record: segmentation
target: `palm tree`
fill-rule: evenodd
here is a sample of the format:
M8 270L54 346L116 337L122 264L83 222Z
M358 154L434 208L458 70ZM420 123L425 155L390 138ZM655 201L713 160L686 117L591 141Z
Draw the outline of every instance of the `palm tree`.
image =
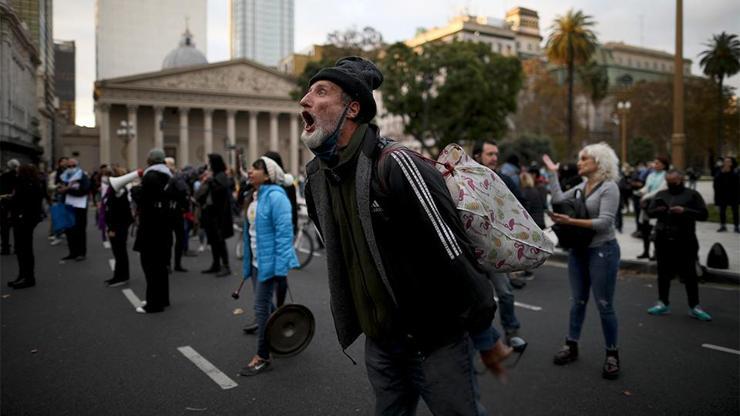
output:
M721 156L723 115L724 106L723 91L723 82L725 77L729 77L740 72L740 41L735 34L727 34L724 30L721 34L713 36L712 40L704 45L710 48L704 51L700 54L701 59L700 64L703 68L704 74L714 79L718 85L718 127L716 148L717 156Z
M599 105L608 94L609 82L607 71L605 66L601 65L594 60L590 60L584 65L580 67L578 73L582 83L589 96L595 111L595 117L598 117ZM587 119L590 119L588 112L587 113Z
M597 41L595 33L590 29L595 23L590 16L586 15L581 11L570 10L563 16L558 16L550 27L551 32L546 43L547 57L552 63L565 64L567 68L568 98L567 125L567 142L569 155L572 150L573 134L573 98L574 66L587 62L596 49Z

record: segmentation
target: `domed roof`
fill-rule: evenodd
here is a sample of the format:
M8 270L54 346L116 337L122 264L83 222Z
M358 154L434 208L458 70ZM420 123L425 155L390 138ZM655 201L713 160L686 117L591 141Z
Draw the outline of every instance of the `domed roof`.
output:
M207 64L207 60L203 53L196 49L193 40L193 35L186 29L177 48L168 53L163 62L162 69L166 69L190 66L196 65Z

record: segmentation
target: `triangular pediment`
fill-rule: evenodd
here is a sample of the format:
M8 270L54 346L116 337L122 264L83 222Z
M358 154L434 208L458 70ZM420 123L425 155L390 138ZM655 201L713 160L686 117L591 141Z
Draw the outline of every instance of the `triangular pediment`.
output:
M295 82L287 76L276 71L244 59L235 60L197 66L171 69L102 81L103 86L110 86L148 89L149 88L236 94L281 97L288 98L296 86Z

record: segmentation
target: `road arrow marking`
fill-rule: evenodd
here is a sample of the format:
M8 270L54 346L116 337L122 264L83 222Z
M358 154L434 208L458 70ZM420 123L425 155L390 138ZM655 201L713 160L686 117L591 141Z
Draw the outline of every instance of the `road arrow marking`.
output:
M122 292L134 307L135 308L142 306L142 302L129 287L126 289L122 289Z
M233 388L239 385L217 368L193 349L189 346L178 347L179 351L224 390Z
M710 344L702 344L701 346L705 348L714 350L733 354L740 355L740 351L720 346L718 346Z

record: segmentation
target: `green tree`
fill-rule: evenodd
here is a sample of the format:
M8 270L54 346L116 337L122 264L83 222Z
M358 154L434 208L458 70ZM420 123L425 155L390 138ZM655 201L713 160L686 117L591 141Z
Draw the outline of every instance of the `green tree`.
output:
M509 58L493 53L489 45L481 43L456 41L451 43L439 42L426 44L420 50L414 50L400 42L389 46L380 62L386 80L381 87L384 105L390 114L403 116L405 123L405 132L419 141L424 149L428 151L433 147L441 148L452 142L462 143L488 137L500 139L508 129L506 119L509 114L516 111L517 96L522 84L521 62L516 58Z
M717 82L718 92L717 97L718 101L717 112L718 112L717 123L716 156L722 155L723 123L723 114L729 98L723 87L723 82L725 77L729 77L740 72L740 41L735 34L728 34L724 31L718 35L714 35L711 41L704 45L709 48L700 54L701 59L700 64L703 68L704 75L709 76Z
M654 159L655 155L655 145L653 141L644 137L638 136L631 139L629 143L628 154L627 158L629 163L633 166L640 162L646 162Z
M576 65L581 65L588 61L596 50L597 40L595 33L590 29L595 23L590 16L586 15L581 11L570 10L563 16L558 16L550 28L551 32L546 43L547 56L550 62L566 65L568 94L567 115L567 136L568 152L573 152L573 140L574 130L573 97L574 69Z
M607 71L605 66L599 64L593 60L589 60L585 65L579 67L578 73L583 86L589 97L596 111L598 111L599 105L604 98L608 95L609 81Z
M500 165L512 154L518 156L521 164L529 165L532 161L541 165L541 158L543 154L552 154L552 140L547 137L540 137L527 135L523 135L515 139L507 139L499 143L501 152Z

